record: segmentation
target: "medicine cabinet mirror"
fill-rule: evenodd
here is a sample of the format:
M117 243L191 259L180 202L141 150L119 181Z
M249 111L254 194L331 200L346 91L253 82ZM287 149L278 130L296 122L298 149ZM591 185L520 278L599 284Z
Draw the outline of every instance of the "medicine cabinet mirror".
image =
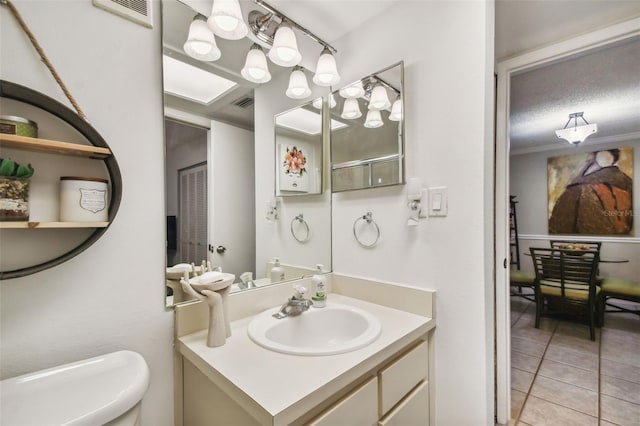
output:
M403 93L404 63L400 62L387 68L367 76L332 93L330 103L331 130L330 134L331 154L332 192L337 192L402 184L404 180L404 98Z
M322 118L323 98L318 98L313 101L276 115L274 119L275 136L276 180L276 196L286 196L320 194L322 190L323 122Z

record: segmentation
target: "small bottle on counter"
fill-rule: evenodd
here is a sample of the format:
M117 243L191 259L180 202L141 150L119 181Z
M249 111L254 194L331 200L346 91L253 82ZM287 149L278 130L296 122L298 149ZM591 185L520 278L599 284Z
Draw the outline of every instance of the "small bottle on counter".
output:
M285 279L285 274L284 270L281 266L280 263L279 258L275 258L274 261L274 265L270 273L270 279L272 283L277 282L284 281Z
M316 274L314 274L311 280L313 289L312 297L313 305L314 307L321 308L326 306L326 301L327 297L326 290L326 278L322 270L324 265L320 264L316 264Z

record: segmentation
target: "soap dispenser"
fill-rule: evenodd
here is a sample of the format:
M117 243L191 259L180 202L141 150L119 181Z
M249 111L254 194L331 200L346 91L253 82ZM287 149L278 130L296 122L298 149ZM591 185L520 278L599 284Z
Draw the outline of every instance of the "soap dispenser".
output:
M280 263L279 258L275 258L274 261L274 265L270 273L270 279L272 283L277 282L284 281L285 279L285 274L284 270L281 266Z
M327 297L326 290L326 278L322 270L324 265L320 264L316 264L316 274L314 274L311 280L313 289L313 294L312 299L314 307L321 308L326 306L326 301Z

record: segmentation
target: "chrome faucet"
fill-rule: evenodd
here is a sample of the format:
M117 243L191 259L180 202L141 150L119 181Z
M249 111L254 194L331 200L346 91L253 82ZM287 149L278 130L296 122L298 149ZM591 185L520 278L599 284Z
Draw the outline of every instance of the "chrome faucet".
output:
M312 305L312 301L309 299L305 299L304 296L306 292L306 287L299 286L295 288L295 293L287 302L283 304L278 312L272 315L274 318L281 319L290 316L296 316L309 309Z

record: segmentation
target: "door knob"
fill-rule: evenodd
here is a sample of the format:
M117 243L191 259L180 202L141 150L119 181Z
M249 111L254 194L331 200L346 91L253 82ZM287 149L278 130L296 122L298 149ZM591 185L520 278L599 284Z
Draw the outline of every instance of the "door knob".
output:
M224 254L226 252L226 248L224 246L220 245L216 248L216 252L220 254Z

